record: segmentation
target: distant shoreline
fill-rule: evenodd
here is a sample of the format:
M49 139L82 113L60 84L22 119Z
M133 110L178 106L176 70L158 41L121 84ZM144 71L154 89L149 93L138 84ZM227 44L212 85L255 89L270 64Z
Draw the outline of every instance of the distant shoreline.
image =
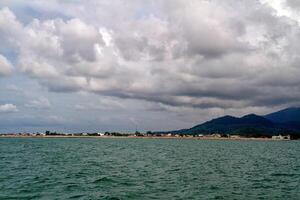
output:
M288 139L282 139L262 138L253 138L255 137L250 138L242 137L236 138L216 137L205 136L201 137L185 137L165 136L117 136L24 136L14 135L10 135L4 136L6 135L1 135L0 138L46 138L74 138L79 139L77 138L82 138L87 139L85 138L104 139L153 139L176 139L183 140L181 139L198 140L231 140L235 141L239 140L250 141L291 141Z

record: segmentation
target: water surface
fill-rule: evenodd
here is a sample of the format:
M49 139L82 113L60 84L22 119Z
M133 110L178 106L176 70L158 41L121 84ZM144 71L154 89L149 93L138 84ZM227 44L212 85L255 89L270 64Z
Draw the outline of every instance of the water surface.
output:
M294 141L222 141L166 139L128 139L46 138L39 139L33 138L0 138L0 199L125 199L300 199L300 142Z

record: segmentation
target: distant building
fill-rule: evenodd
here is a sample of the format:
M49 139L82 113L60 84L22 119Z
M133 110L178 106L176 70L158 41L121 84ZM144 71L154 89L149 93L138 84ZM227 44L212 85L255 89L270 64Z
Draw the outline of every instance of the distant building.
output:
M242 138L238 135L230 135L230 138L235 139L237 139Z
M272 139L277 140L290 140L290 135L282 136L283 135L280 135L276 136L272 136Z
M289 140L291 139L290 135L286 135L288 136L284 136L284 139Z
M215 133L216 134L206 135L209 137L220 138L221 136L221 134Z

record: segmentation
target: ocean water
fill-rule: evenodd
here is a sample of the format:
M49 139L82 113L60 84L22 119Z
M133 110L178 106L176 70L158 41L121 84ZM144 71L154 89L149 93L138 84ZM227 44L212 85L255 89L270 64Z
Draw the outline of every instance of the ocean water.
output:
M22 138L0 138L0 199L50 199L138 199L248 199L300 199L300 141L233 141L162 139L100 139L52 138L48 139Z

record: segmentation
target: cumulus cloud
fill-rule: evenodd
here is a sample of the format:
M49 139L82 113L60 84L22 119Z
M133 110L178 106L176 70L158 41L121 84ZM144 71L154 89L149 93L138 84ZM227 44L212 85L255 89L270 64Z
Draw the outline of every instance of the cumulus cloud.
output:
M5 76L9 75L12 71L13 68L11 63L2 55L0 53L0 76Z
M2 104L4 105L0 105L0 113L7 113L18 112L18 110L16 106L12 104Z
M192 0L188 2L180 0L155 1L144 2L134 1L127 3L123 1L112 1L111 5L103 1L80 1L75 2L55 1L47 3L47 8L36 0L27 5L37 10L44 11L50 10L68 17L52 17L41 19L36 18L27 23L22 22L9 8L0 9L0 40L6 41L5 46L17 53L17 67L23 73L36 80L50 91L57 92L73 92L82 91L125 99L136 99L176 107L239 109L256 106L276 106L293 104L298 102L300 92L299 83L299 44L300 27L294 18L276 14L277 10L267 1L211 1ZM291 6L294 1L288 1ZM78 104L78 109L84 107Z
M12 11L7 7L5 7L1 9L0 14L0 38L1 44L0 49L1 51L5 51L6 49L10 49L15 50L15 48L17 48L19 42L21 42L18 39L19 35L18 37L19 32L21 34L22 25L21 24L16 18L16 17Z

